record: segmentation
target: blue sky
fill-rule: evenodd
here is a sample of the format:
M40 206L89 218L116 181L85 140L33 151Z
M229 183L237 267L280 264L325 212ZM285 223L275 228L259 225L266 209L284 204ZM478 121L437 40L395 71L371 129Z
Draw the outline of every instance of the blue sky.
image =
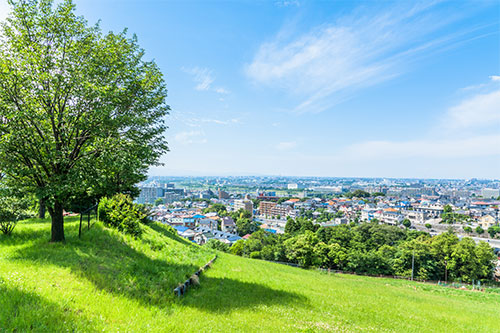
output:
M161 159L166 165L150 170L152 175L264 175L451 178L500 178L500 2L496 1L396 1L141 1L77 0L77 11L93 23L100 19L103 30L121 31L126 26L130 33L136 33L149 58L154 58L164 72L169 91L168 104L173 108L167 120L169 129L166 135L171 151ZM0 0L0 18L6 14L5 0Z

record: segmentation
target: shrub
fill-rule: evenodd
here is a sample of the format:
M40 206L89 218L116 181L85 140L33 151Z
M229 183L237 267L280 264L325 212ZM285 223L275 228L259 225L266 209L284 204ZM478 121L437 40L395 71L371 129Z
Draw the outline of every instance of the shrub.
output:
M13 231L18 221L26 218L30 217L30 213L28 211L28 207L29 203L27 199L23 198L18 198L4 195L0 195L0 230L3 234L10 235Z
M133 203L131 198L129 196L122 194L117 194L110 198L105 198L101 199L98 209L99 220L100 220L107 226L116 228L120 231L137 237L141 236L143 231L140 223L145 223L149 220L149 216L143 207Z
M253 251L255 252L251 252L249 257L253 259L261 259L261 252L259 251Z
M219 240L215 239L211 239L206 243L203 245L206 246L206 247L224 252L229 252L229 245L224 243Z

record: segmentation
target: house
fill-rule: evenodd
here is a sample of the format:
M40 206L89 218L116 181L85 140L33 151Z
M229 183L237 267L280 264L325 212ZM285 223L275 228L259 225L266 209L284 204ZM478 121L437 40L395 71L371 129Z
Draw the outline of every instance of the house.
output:
M496 225L497 223L494 217L490 215L485 215L481 217L480 217L478 221L478 224L485 230L486 230L490 227Z
M224 232L233 234L236 233L236 225L234 221L231 217L226 217L222 218L221 226L221 230Z
M205 244L208 240L212 239L216 239L220 241L230 245L242 238L238 236L221 231L217 230L212 230L208 228L204 227L198 227L194 229L196 234L194 237L194 241L200 245Z
M197 227L202 227L207 228L211 230L217 230L218 224L219 223L215 220L210 218L202 218L204 219L199 219L196 224Z
M183 226L176 226L173 228L177 230L178 235L191 241L194 241L194 238L196 234L193 230Z

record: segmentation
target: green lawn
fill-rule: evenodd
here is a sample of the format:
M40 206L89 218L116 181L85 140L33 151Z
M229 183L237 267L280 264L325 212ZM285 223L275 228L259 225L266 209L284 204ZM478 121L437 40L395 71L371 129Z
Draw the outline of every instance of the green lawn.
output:
M48 244L50 225L46 221L32 220L19 224L11 237L0 236L0 331L116 331L144 332L149 331L330 331L435 331L458 332L462 331L489 332L500 331L500 294L457 290L399 280L371 278L338 274L332 275L222 254L201 279L201 286L190 290L181 300L174 298L172 290L176 285L213 257L213 253L175 237L158 224L147 229L142 240L137 240L106 228L98 223L78 241L77 217L66 221L66 244Z

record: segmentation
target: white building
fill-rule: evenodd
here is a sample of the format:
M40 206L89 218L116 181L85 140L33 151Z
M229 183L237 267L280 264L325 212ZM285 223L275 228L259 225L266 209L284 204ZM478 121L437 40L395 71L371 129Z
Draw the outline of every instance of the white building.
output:
M498 189L483 188L481 191L481 195L483 198L494 199L499 197L500 195L500 190Z

